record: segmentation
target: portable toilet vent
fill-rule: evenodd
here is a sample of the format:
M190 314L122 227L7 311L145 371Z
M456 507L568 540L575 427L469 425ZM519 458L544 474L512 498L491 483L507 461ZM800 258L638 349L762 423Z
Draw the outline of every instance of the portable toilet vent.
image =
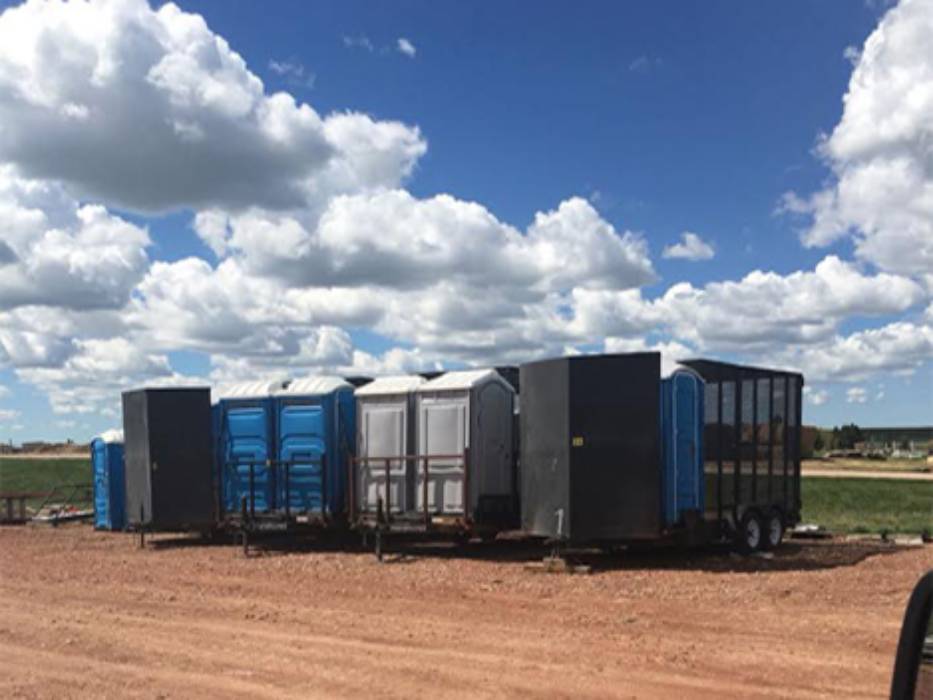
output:
M514 507L513 490L513 409L515 390L494 369L448 372L419 386L417 390L417 456L419 460L415 488L416 508L432 515L461 516L478 521L489 519L507 519ZM425 483L423 464L427 459L428 475Z
M276 392L275 399L276 450L281 477L276 488L277 508L297 514L340 515L345 509L345 490L349 463L354 452L355 426L355 409L353 386L339 376L316 376L293 380L287 387Z
M255 381L221 387L216 393L212 420L216 434L215 450L221 488L221 501L224 512L240 511L244 498L252 512L261 513L273 510L275 502L275 471L272 464L276 458L275 449L274 410L273 394L287 383L279 381Z
M96 529L111 530L123 530L126 524L125 511L125 485L124 440L122 430L108 430L92 441L90 446L94 489L94 525Z
M380 377L356 390L357 412L357 462L354 472L354 498L357 511L364 514L376 514L380 500L391 512L402 513L414 509L415 472L421 467L413 457L416 451L416 390L427 381L419 375ZM388 495L386 491L387 479L390 485Z
M704 422L704 381L697 372L685 366L677 365L661 382L662 488L662 513L666 526L681 523L686 511L694 511L699 515L703 514L705 488L703 470L703 455L702 434Z

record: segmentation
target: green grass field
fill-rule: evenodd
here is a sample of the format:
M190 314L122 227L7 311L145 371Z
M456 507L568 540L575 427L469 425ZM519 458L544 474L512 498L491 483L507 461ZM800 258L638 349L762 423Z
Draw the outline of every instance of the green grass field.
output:
M92 484L92 477L89 459L34 458L26 459L0 457L0 494L11 492L48 492L59 484L72 483ZM42 499L29 499L26 503L34 508Z
M805 477L802 481L803 522L820 524L835 533L878 533L883 532L920 534L924 529L933 533L933 481L888 480L878 479Z

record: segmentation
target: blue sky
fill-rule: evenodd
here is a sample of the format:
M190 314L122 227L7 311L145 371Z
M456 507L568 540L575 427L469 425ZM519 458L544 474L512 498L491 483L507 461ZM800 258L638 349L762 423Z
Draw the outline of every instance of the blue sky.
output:
M124 383L202 381L214 384L270 374L355 370L377 372L517 359L562 351L663 347L676 352L798 367L806 372L811 390L804 417L811 423L922 424L933 420L931 275L892 254L905 222L894 220L897 199L873 202L870 214L845 200L846 178L874 165L882 146L852 151L838 126L861 121L842 107L854 70L865 70L867 90L883 91L885 73L914 52L893 42L867 59L862 47L873 32L919 23L916 2L902 7L849 2L565 3L326 2L276 3L181 2L181 11L203 16L200 40L222 39L246 64L218 74L216 59L200 52L182 72L160 73L154 110L166 110L175 130L133 162L116 156L149 137L113 111L94 133L95 100L120 100L133 89L133 75L90 90L87 103L49 87L61 103L48 119L49 139L61 152L88 153L86 170L25 142L14 128L0 129L0 159L16 179L59 189L77 205L97 204L150 239L136 248L108 237L106 249L141 262L103 291L76 279L73 294L106 295L83 306L46 299L34 268L25 268L5 303L0 283L0 318L11 330L0 363L0 439L86 437L118 421L111 396ZM230 116L249 72L264 83L255 104L282 90L320 116L351 112L371 117L350 142L312 131L289 147L294 161L263 140L239 161L260 171L272 159L282 159L269 180L322 156L306 144L317 138L342 155L392 121L398 132L371 137L394 163L371 170L346 155L352 186L303 174L281 183L314 190L286 213L303 227L302 242L285 234L284 209L247 193L225 198L224 168L209 161L224 144L195 153L184 176L218 179L202 199L180 193L154 194L174 172L168 154L229 128L248 129ZM475 223L445 258L454 272L475 247L492 260L509 244L504 225L541 244L520 254L545 271L524 286L482 277L482 264L454 289L444 288L444 269L413 293L409 277L430 274L432 241L407 249L415 226L434 224L444 237L473 202L498 223ZM93 40L56 29L53 7L24 18L54 46L94 45L103 56L110 40L125 67L147 52L147 44L124 31ZM172 324L193 306L169 291L210 281L227 290L233 278L256 281L230 304L206 304L204 323ZM30 120L52 100L17 96L13 66L23 55L0 51L0 118ZM492 348L475 353L446 339L458 333L457 314L470 315L486 292L498 302L468 329ZM97 24L136 22L155 37L169 18L129 1L126 15L109 14ZM303 273L288 266L325 238L336 268ZM272 308L278 294L323 288L344 290L321 310L306 300ZM665 256L685 231L694 233L714 251L710 260ZM403 223L395 233L354 231L360 220L386 211ZM220 212L228 226L220 244L193 223L196 213ZM327 235L319 217L343 197L352 199L346 221ZM60 63L29 62L41 86L79 67ZM10 238L11 249L25 262L47 229ZM97 174L124 167L140 196ZM771 283L720 289L756 271L775 274ZM217 89L224 110L175 88ZM387 270L387 282L347 276L347 267ZM440 194L452 195L455 211L421 211ZM346 263L387 240L388 258ZM663 299L682 283L699 293L690 302ZM536 216L550 212L556 232L535 233ZM400 322L389 317L410 303L425 309ZM798 309L782 309L777 288L796 295ZM47 329L28 326L38 307L48 314ZM35 347L63 350L16 354L28 335ZM919 224L911 233L929 251L929 230ZM594 321L597 297L615 311ZM920 133L929 128L929 114L920 113L912 124ZM565 250L570 274L547 256ZM380 192L408 193L389 208ZM844 223L825 234L819 217ZM148 96L154 82L151 71L139 80ZM819 193L838 194L832 206L817 200ZM94 345L118 336L127 347ZM928 46L916 69L933 64ZM165 174L148 185L142 170ZM568 323L541 321L551 310ZM15 31L8 12L0 33ZM295 349L304 342L318 349L310 355ZM382 297L386 307L360 311ZM757 328L772 308L776 319ZM184 53L184 41L164 52ZM834 255L839 265L817 266ZM195 271L191 257L208 261Z

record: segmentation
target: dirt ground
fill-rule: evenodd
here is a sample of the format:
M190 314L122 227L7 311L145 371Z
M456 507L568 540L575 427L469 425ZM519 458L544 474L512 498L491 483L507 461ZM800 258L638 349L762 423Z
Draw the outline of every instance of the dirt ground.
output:
M297 547L272 542L246 559L235 547L163 535L142 551L130 535L93 532L87 525L53 529L0 527L0 697L226 698L231 697L759 697L881 697L887 693L903 608L913 584L933 562L933 548L904 548L862 543L787 543L774 559L740 558L716 550L581 555L595 567L590 575L541 574L526 570L525 563L541 558L542 550L531 542L409 547L380 565L370 553L338 551L338 545L312 541Z

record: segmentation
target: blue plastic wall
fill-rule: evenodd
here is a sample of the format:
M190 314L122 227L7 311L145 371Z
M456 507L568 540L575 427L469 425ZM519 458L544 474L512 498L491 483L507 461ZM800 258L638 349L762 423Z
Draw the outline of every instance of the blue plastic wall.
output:
M276 398L277 452L282 462L291 461L287 489L284 478L279 479L277 494L279 508L284 510L286 499L291 512L337 515L344 512L348 463L352 455L355 436L355 404L352 388L347 387L322 395L284 395Z
M685 510L696 510L702 513L704 506L704 487L702 438L704 417L704 381L691 372L677 369L669 378L661 380L662 488L662 511L664 523L669 526L681 522Z
M120 443L109 443L97 438L91 442L91 450L94 490L94 525L96 529L123 530L125 526L125 485L124 446Z
M269 460L276 459L275 448L274 403L272 398L254 399L228 399L219 401L216 422L218 433L216 452L220 471L220 479L223 509L228 512L240 512L242 499L246 497L249 508L250 488L250 463L253 467L254 501L252 505L257 513L272 511L275 507L275 483L274 472L268 465Z

